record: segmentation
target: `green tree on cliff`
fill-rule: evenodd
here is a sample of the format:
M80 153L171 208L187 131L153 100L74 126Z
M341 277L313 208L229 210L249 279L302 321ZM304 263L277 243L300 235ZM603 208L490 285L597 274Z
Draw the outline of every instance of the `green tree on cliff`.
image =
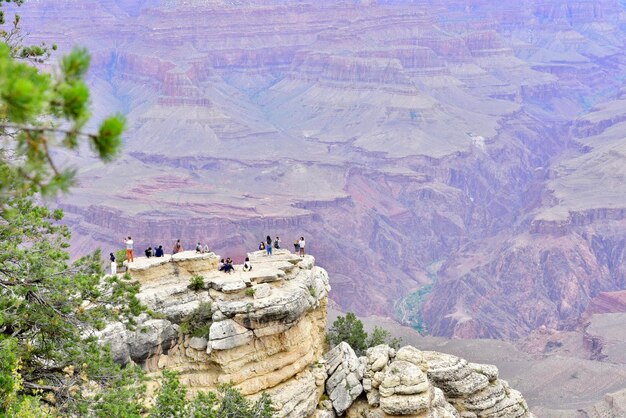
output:
M386 344L394 348L399 348L403 339L395 337L392 338L390 333L381 327L375 326L370 335L364 329L362 321L358 319L354 313L349 312L344 316L338 316L328 331L327 338L331 346L335 346L342 342L348 343L353 349L358 356L363 355L367 348L382 344Z
M103 281L100 254L94 253L72 264L68 262L69 230L58 223L63 214L36 203L37 193L50 194L68 189L72 184L74 173L72 169L59 167L54 158L54 149L76 149L82 140L89 142L99 157L106 162L116 154L120 146L124 120L116 116L106 119L93 135L82 131L89 119L89 92L83 79L89 66L89 56L85 50L76 49L61 60L58 77L43 73L33 64L46 58L50 50L46 45L25 46L19 27L19 15L14 15L9 28L5 28L7 20L2 5L11 1L0 1L0 192L0 416L42 416L67 413L87 415L108 399L103 394L113 394L130 386L141 387L141 373L131 367L122 370L97 343L94 333L107 320L131 321L136 312L127 307L138 307L134 294L139 289L130 282L114 279ZM13 1L19 6L23 1Z
M5 29L5 13L0 16L0 136L2 143L0 154L0 163L16 174L9 186L5 178L0 178L0 194L30 191L48 194L67 190L73 184L75 170L60 166L54 157L54 148L77 149L85 141L103 161L110 161L120 149L125 122L124 118L118 115L106 118L93 134L83 131L90 117L90 96L84 78L89 67L90 57L85 49L76 49L61 59L58 77L40 71L30 62L42 60L51 51L45 46L25 46L19 30L19 15L15 15L10 29Z

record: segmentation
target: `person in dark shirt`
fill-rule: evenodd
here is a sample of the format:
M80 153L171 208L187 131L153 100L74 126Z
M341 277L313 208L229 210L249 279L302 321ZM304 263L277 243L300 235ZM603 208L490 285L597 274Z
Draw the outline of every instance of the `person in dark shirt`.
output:
M163 245L159 245L159 246L156 250L155 256L158 257L162 257L164 256L164 252L162 246Z
M266 243L265 247L267 252L267 255L272 255L272 238L268 235L266 238Z

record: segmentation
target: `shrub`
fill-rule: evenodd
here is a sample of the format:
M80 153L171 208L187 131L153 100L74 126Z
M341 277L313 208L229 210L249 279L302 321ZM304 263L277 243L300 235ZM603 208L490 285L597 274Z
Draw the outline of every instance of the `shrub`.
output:
M212 320L212 306L211 302L202 302L199 306L182 320L181 325L181 332L192 336L209 338L209 331Z
M197 291L201 290L205 288L204 278L203 277L199 275L195 275L190 279L190 283L187 287L192 290Z
M247 288L245 292L246 296L248 296L253 297L255 294L257 289L250 287L248 288Z
M274 410L272 406L270 397L264 393L256 402L252 403L248 400L236 389L229 385L222 385L218 387L218 393L210 392L199 392L190 402L185 399L187 389L179 383L177 372L165 370L163 374L162 386L157 393L156 401L150 412L149 418L262 418L272 418Z
M358 357L363 355L367 348L382 344L386 344L395 349L399 348L402 342L402 338L392 338L389 332L380 327L375 326L370 336L364 329L362 321L357 318L354 313L348 312L345 317L339 316L334 322L327 335L327 339L331 346L335 346L342 342L348 343L354 350Z

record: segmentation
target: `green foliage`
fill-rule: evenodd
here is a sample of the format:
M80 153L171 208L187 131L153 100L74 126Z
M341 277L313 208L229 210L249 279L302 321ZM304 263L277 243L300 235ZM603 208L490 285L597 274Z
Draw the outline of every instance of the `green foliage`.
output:
M252 287L250 287L245 290L245 295L251 297L253 297L255 294L256 293L256 289Z
M119 268L124 266L123 263L127 258L126 253L126 249L120 249L115 252L116 262L116 263L118 267Z
M349 344L360 357L367 348L366 342L367 334L363 327L363 323L358 319L356 317L354 313L348 312L345 317L339 316L337 318L334 322L328 333L328 339L332 346L334 346L342 342L345 342Z
M196 291L203 290L205 287L204 279L203 277L199 275L195 275L190 279L190 283L188 286L189 289Z
M163 374L162 384L157 394L155 403L149 414L149 418L272 418L274 412L269 395L263 393L256 402L252 403L245 398L238 390L229 385L219 385L217 394L213 392L199 393L190 401L186 400L187 389L179 383L177 372L165 370Z
M164 370L163 375L162 385L157 393L156 399L155 403L150 412L149 418L183 418L188 416L188 405L185 399L187 391L185 387L181 385L176 372L172 371Z
M0 150L0 161L13 174L15 188L9 188L4 179L0 179L0 193L13 194L30 191L51 194L68 189L73 183L75 170L70 167L59 167L55 162L51 150L57 146L73 150L78 148L81 139L86 139L101 161L110 161L118 152L122 144L122 136L126 120L120 115L111 116L102 121L95 133L84 133L83 129L90 118L90 91L83 79L89 69L90 57L85 49L77 48L61 59L59 74L52 76L43 72L23 60L27 58L46 56L48 50L46 46L12 46L9 40L20 36L0 31L0 53L0 138L8 141L9 147ZM19 15L13 29L18 33Z
M373 331L368 336L366 340L366 345L368 348L383 344L386 344L395 349L399 349L403 339L396 337L392 337L389 331L377 326L375 326Z
M317 298L317 294L314 286L310 285L308 287L309 294L314 298Z
M123 279L102 280L101 254L97 252L84 257L72 264L68 264L69 229L57 223L63 212L36 205L30 197L11 197L1 202L0 211L0 333L3 339L0 348L3 366L15 368L15 364L20 364L19 371L11 377L4 368L0 368L0 392L13 393L12 407L20 402L19 397L33 390L43 390L42 397L53 396L55 408L64 413L80 411L89 402L82 394L82 388L88 381L100 388L116 388L124 375L106 352L101 350L91 332L102 327L106 321L119 320L130 323L143 309L136 296L139 288L136 283ZM136 378L140 372L128 370Z
M382 344L387 344L394 348L399 348L402 338L392 338L390 333L380 327L376 326L370 335L364 330L363 323L356 317L354 313L348 312L345 317L339 315L334 322L327 335L328 342L333 346L335 346L342 342L346 342L354 349L355 353L359 356L364 354L367 348Z
M182 333L198 337L202 337L209 338L209 332L212 320L212 306L211 302L202 302L199 306L183 319L181 323L181 331Z

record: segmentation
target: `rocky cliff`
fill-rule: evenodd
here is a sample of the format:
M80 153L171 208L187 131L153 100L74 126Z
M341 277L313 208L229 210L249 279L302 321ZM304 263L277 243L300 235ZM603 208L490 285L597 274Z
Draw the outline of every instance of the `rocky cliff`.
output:
M190 392L213 389L220 383L231 383L246 395L254 397L265 391L271 395L278 417L306 417L329 418L337 416L381 418L391 416L434 417L531 417L524 399L504 381L500 380L496 366L473 364L454 356L406 346L398 350L382 345L368 349L366 356L358 357L349 345L342 343L325 353L326 308L330 288L327 271L314 265L314 258L309 255L302 258L284 250L277 250L271 257L259 252L249 254L254 269L245 273L238 264L233 274L217 271L218 256L213 253L201 254L189 251L158 258L138 258L128 266L128 274L142 287L138 297L150 310L138 318L135 330L129 330L121 323L111 324L100 333L101 341L110 343L115 360L123 364L138 363L154 378L162 369L178 370L182 382L190 388ZM195 290L190 288L190 279L202 276L204 285Z

